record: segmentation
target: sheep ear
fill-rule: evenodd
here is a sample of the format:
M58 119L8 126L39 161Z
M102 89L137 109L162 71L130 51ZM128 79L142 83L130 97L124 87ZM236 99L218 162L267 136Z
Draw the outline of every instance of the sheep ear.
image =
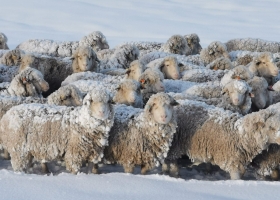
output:
M115 89L118 91L122 88L119 86Z
M272 85L271 85L267 87L267 90L270 91L276 91L274 90Z
M73 55L70 59L70 60L74 60L75 58Z
M146 80L145 79L141 79L139 82L142 84L145 84L146 82Z
M170 104L172 106L176 106L180 104L177 102L177 101L173 100Z
M155 105L154 103L151 107L151 105L147 105L149 112L151 112L154 105Z
M96 62L99 63L101 62L96 56Z
M250 92L249 92L249 96L252 98L256 96L252 93Z
M164 61L160 64L159 69L161 71L162 71L164 67Z
M256 65L258 65L262 62L258 60L257 60L255 61Z
M178 63L179 68L180 67L181 67L185 66L181 63Z
M214 70L218 70L218 67L216 66L212 69Z
M107 102L110 104L116 104L114 100L114 99L109 98L111 99Z
M227 88L224 87L222 90L221 94L223 95L227 93L228 89L227 91Z
M26 77L24 77L21 79L23 83L26 83L27 81Z
M125 74L129 75L131 71L131 69L127 69L125 73Z

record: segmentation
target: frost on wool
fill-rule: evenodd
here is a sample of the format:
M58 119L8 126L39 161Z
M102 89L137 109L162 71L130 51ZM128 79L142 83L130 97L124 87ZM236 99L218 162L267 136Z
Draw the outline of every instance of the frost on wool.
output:
M0 64L0 83L5 82L11 82L14 77L18 74L18 67L16 66L12 66L10 67L3 65Z

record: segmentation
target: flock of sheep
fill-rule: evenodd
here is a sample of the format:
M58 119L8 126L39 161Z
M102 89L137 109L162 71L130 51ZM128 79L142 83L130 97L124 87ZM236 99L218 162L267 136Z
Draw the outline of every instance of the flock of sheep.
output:
M207 163L218 166L230 174L231 179L241 179L249 165L254 166L258 175L262 177L269 176L275 180L279 179L280 149L280 102L280 92L279 73L280 43L248 38L231 40L226 43L215 41L202 50L197 33L184 36L174 35L168 39L166 43L148 42L127 42L110 50L105 36L98 30L77 41L67 42L57 42L50 40L31 40L21 43L13 50L8 49L6 36L0 32L0 143L3 149L5 159L10 159L14 171L27 171L36 162L41 162L43 174L49 172L47 163L53 161L65 162L66 169L76 175L86 163L88 173L98 173L98 164L121 164L126 173L132 173L135 166L141 166L142 175L157 166L162 165L162 172L175 177L179 177L178 159L187 156L196 165Z

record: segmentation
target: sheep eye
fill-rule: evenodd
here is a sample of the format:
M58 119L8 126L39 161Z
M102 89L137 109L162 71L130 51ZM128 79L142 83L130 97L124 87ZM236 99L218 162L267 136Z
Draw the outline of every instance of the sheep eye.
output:
M262 63L265 64L265 62Z

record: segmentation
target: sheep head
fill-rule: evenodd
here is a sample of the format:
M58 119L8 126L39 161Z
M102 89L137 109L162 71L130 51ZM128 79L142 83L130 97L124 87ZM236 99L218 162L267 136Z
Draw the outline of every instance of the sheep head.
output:
M71 106L82 106L83 96L77 87L73 85L70 84L61 88L57 91L59 94L60 105Z
M140 83L134 80L124 80L126 81L121 82L116 90L118 90L117 91L113 99L114 102L129 105L136 107L142 108L143 106L143 98L140 89Z
M102 32L98 31L95 31L89 34L90 35L85 36L80 40L79 44L82 46L87 46L92 48L96 51L99 51L103 49L109 49L109 46L105 36L104 36Z
M251 93L251 89L248 84L244 81L240 80L234 80L226 84L222 90L222 95L226 95L229 96L230 99L232 104L236 106L240 106L244 104L244 102L248 95L252 95Z
M112 115L113 108L111 104L112 104L112 99L109 93L105 88L102 87L91 90L84 98L83 101L83 106L85 106L91 116L97 119L104 120L108 119L111 113Z
M197 34L193 33L194 34L185 35L184 38L186 39L187 43L191 50L191 55L199 54L202 49L201 45L200 44L200 39Z
M32 67L35 60L35 57L29 54L24 55L22 56L20 65L19 72L23 71L24 70L29 67Z
M252 92L254 95L254 97L252 97L252 103L259 109L263 109L272 104L272 95L270 87L268 87L268 84L265 78L255 76L254 78L248 81L249 86L252 88Z
M5 34L0 32L0 49L9 49L7 45L7 42L8 40Z
M150 68L146 70L145 71L139 78L139 81L144 92L149 92L154 93L163 92L164 90L163 80L164 78L162 73L157 69L153 68L154 69Z
M165 93L157 93L159 94L152 95L150 99L148 101L144 109L145 114L149 116L151 120L155 121L156 123L163 124L168 124L172 118L174 114L173 110L173 106L179 105L178 104L172 97Z
M136 60L130 63L130 67L126 70L126 79L132 79L138 81L138 80L140 76L143 72L145 68L143 64L140 62L138 61L140 60Z
M268 52L262 52L264 53L260 53L259 56L255 57L254 58L249 68L254 68L256 71L258 76L267 77L273 77L278 76L279 71L274 59L273 58L272 54Z
M92 48L85 46L81 46L77 48L73 55L71 59L73 60L72 66L74 74L75 73L89 71L93 71L97 72L98 70L98 66L99 62L100 62Z
M240 65L236 67L231 70L233 72L231 77L232 79L243 80L247 81L253 78L254 76L248 69L246 66Z
M160 65L160 69L163 73L166 78L168 79L172 79L176 80L180 78L180 71L177 60L175 57L167 56L169 57L165 57Z

